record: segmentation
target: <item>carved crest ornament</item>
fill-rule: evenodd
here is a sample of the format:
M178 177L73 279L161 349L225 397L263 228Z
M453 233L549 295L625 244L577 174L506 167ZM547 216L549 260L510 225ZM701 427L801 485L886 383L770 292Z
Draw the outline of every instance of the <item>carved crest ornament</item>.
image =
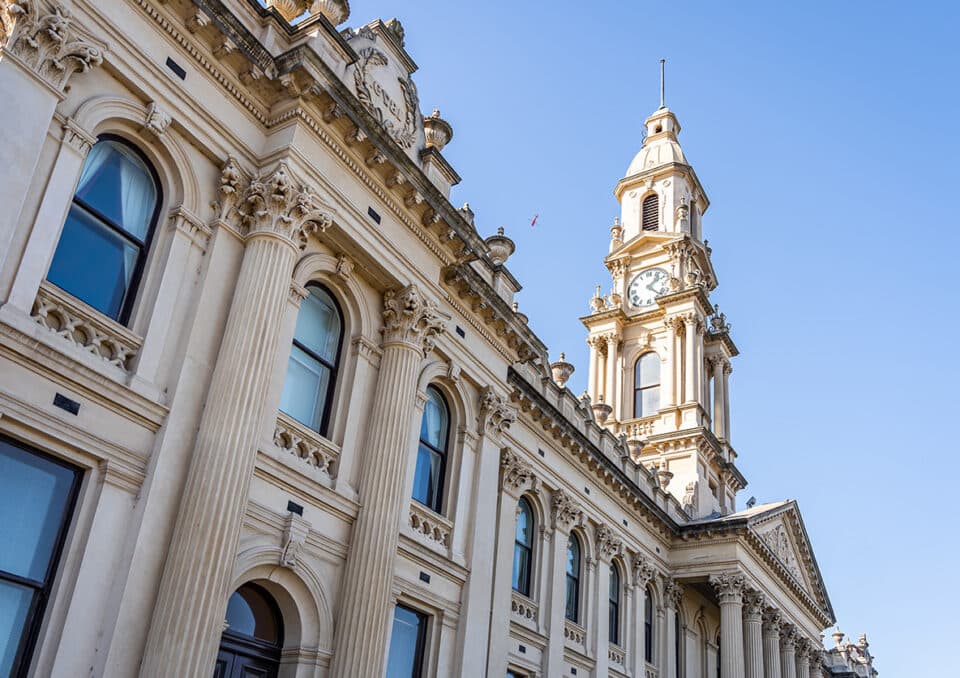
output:
M759 534L764 543L772 550L777 558L798 582L804 582L794 551L787 533L785 525L781 524L777 525Z
M397 144L406 149L412 147L417 138L419 114L419 101L416 86L409 76L396 78L399 84L402 102L396 101L375 76L375 67L387 67L390 64L386 55L375 47L370 46L358 50L358 59L354 76L354 82L358 99ZM363 37L373 38L372 34L368 36L362 33Z

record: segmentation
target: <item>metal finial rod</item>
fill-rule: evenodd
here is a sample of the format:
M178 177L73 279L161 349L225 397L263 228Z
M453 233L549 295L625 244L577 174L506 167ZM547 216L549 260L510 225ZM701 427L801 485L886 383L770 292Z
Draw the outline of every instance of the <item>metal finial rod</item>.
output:
M665 108L665 59L661 58L660 61L660 108Z

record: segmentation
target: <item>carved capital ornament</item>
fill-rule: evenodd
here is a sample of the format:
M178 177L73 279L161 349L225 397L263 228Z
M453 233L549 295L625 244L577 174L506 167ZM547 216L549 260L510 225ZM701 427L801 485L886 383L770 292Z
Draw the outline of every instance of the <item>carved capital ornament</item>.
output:
M508 404L505 399L498 395L491 386L487 386L482 391L480 396L481 432L488 431L501 434L508 429L517 420L517 412L516 408Z
M249 235L274 234L288 239L301 249L305 247L308 236L317 231L325 231L332 223L332 217L322 204L314 192L294 179L287 164L282 161L270 174L253 179L244 192L243 198L237 210Z
M719 598L720 603L738 603L742 602L745 585L745 579L743 575L738 573L725 573L727 572L716 575L711 575L709 579Z
M582 520L583 513L579 505L571 496L560 488L553 492L551 504L552 510L552 520L554 528L569 531Z
M441 312L435 302L424 297L416 285L412 284L399 290L389 290L384 295L384 326L382 330L384 343L407 343L415 346L426 355L432 351L437 337L446 329L447 316Z
M504 489L509 490L515 493L520 491L534 476L532 467L518 455L508 448L503 448L501 451L500 461L501 471L501 485Z

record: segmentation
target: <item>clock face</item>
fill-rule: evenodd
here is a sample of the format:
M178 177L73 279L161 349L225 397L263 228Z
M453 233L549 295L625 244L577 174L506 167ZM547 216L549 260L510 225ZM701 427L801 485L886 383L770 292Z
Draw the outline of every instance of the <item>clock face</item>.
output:
M668 272L660 268L652 268L643 271L636 275L630 283L626 293L631 306L641 308L648 308L654 305L656 297L666 292L669 278Z

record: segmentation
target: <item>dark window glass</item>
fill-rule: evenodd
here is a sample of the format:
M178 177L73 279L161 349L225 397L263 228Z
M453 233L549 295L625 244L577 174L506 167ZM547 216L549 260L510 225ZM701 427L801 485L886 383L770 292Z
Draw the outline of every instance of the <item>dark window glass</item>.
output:
M443 397L435 387L429 386L427 390L428 399L424 407L416 465L413 492L413 498L439 514L442 510L442 499L449 427L449 410Z
M610 573L609 596L609 641L615 644L619 644L620 640L619 626L620 618L620 574L616 564L611 564Z
M572 534L568 541L566 573L566 597L565 616L569 621L577 622L579 618L579 607L581 560L581 549L579 540Z
M326 436L343 332L342 315L333 297L322 287L312 284L307 286L309 294L301 303L282 396L280 409L299 421Z
M638 418L652 415L656 413L660 406L660 361L657 353L649 352L640 357L635 366L634 377L634 416Z
M526 596L530 596L532 561L533 531L534 527L532 510L526 498L520 498L517 511L513 571L513 589Z
M214 674L215 678L251 678L255 676L265 678L276 678L279 670L283 639L283 623L279 608L271 595L263 587L249 583L240 587L229 599L225 618L226 626L222 636Z
M644 657L646 662L653 663L653 643L654 639L653 630L653 610L652 591L648 588L646 591L644 606Z
M678 612L675 612L674 618L675 636L675 661L677 669L677 674L678 678L682 678L684 674L682 656L682 632L680 616Z
M423 659L428 617L423 614L401 605L396 605L386 673L385 678L421 678L423 674Z
M49 281L113 319L125 321L136 289L159 208L159 185L153 170L133 147L116 139L105 138L93 146L86 159L71 206L47 275Z
M658 230L659 212L658 197L654 193L644 198L642 205L642 230L647 231L654 231Z
M22 676L26 672L55 574L57 562L77 492L79 472L61 463L29 451L13 441L0 438L0 556L0 676Z

